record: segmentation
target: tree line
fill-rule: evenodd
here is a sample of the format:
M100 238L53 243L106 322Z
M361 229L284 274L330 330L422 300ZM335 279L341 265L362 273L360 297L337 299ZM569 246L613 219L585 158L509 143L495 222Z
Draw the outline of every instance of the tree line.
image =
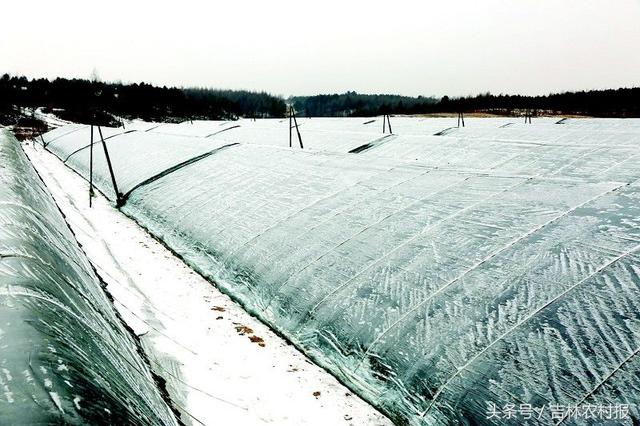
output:
M43 107L56 113L61 118L76 122L118 126L120 117L124 118L166 122L199 119L221 119L283 117L287 115L287 104L291 104L299 116L377 116L383 114L433 114L437 113L478 112L506 115L520 115L526 111L535 114L582 115L601 117L640 117L640 88L629 88L560 93L540 96L502 95L483 94L475 96L434 98L378 94L360 94L352 91L341 94L292 97L288 99L262 92L197 88L160 87L145 83L128 84L103 82L96 79L33 79L5 74L0 77L0 124L8 125L13 124L22 117L21 108Z
M262 92L205 89L201 88L192 88L160 87L144 83L127 84L103 82L95 80L57 78L53 80L43 79L28 79L23 76L12 76L5 74L0 77L0 113L8 120L17 115L16 108L23 107L44 107L55 112L61 118L77 122L94 122L105 125L112 124L117 117L143 119L149 121L182 121L192 119L235 119L241 117L284 117L286 110L284 99Z
M484 94L476 96L451 99L445 96L434 107L434 112L448 111L479 112L485 112L506 115L520 114L524 109L534 113L540 113L562 115L583 115L597 117L640 117L640 88L621 88L619 89L597 90L559 93L541 96L503 95Z
M440 99L424 97L408 97L392 95L367 95L350 92L340 94L292 97L289 101L300 115L319 116L374 116L384 114L429 114L462 112L469 113L490 113L500 115L520 115L526 111L533 114L582 115L598 117L640 117L640 88L622 88L618 89L569 92L538 96L506 95L493 95L489 93L475 96L452 98L445 96Z
M412 97L396 95L373 94L361 94L352 91L342 94L307 96L299 96L288 99L299 115L320 117L325 116L375 116L383 114L420 114L432 107L439 100L429 97Z

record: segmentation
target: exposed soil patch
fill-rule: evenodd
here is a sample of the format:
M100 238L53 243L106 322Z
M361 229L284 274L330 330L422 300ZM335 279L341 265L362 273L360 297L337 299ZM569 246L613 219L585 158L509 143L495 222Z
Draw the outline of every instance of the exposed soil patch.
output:
M253 333L253 330L249 327L242 325L236 325L235 328L236 330L240 335L251 334Z

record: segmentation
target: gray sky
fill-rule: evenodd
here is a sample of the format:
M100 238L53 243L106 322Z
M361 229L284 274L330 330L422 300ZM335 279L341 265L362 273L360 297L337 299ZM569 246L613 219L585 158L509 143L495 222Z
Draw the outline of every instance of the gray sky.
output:
M280 95L330 93L354 90L365 93L397 93L409 95L462 95L486 92L535 94L580 89L640 86L640 0L557 0L359 1L338 0L301 1L193 1L86 0L30 1L9 0L0 5L0 73L25 74L30 77L89 77L95 67L103 80L142 81L159 84L261 90Z

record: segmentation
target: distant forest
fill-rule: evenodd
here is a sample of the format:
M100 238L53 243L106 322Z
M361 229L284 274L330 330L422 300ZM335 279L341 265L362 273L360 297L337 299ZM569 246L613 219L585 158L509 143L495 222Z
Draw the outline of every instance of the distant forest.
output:
M496 95L488 94L456 98L413 97L394 95L373 95L350 92L342 94L291 97L287 99L262 92L166 87L159 87L144 83L130 84L102 82L97 79L33 79L5 74L0 77L0 124L11 125L25 119L22 109L42 107L69 121L118 126L121 118L155 121L182 121L196 119L222 119L284 117L287 113L287 104L291 104L299 116L375 116L383 114L436 114L440 113L475 112L511 116L529 112L533 114L580 115L600 117L640 117L640 88L630 88L553 94L545 96Z
M342 94L291 97L289 101L300 116L314 116L318 117L331 116L375 116L383 114L420 114L430 110L440 101L435 98L413 97L394 95L381 95L359 94L355 92L349 92Z
M22 76L18 77L5 74L0 77L0 116L4 117L4 121L10 121L19 115L15 109L21 107L44 107L55 112L61 118L78 122L94 122L105 125L117 122L116 117L144 119L150 121L183 121L191 119L235 119L239 117L284 117L287 106L282 98L263 93L244 91L220 90L193 88L184 89L172 87L159 87L144 83L134 84L110 83L92 80L58 78L52 81L45 79L28 79Z
M320 116L374 116L384 114L429 114L467 112L486 113L509 116L522 114L526 112L533 114L568 115L582 115L598 117L640 117L640 88L624 88L615 90L600 90L562 93L542 96L499 95L485 94L476 96L455 98L444 97L439 99L420 97L415 98L391 95L366 95L349 92L341 94L293 97L289 99L299 115Z

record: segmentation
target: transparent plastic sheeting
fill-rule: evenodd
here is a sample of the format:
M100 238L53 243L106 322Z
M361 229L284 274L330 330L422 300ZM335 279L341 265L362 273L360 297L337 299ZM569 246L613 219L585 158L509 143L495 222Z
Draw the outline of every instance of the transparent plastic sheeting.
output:
M485 138L503 140L536 142L541 143L553 143L557 145L588 145L605 146L612 145L637 147L640 130L632 125L625 127L591 129L585 126L569 125L535 125L515 124L497 129L477 128L469 127L452 129L446 135L462 138Z
M307 132L352 132L376 134L382 134L383 128L382 117L332 118L314 118L298 117L297 121L303 138ZM391 126L394 133L402 135L432 135L441 131L457 126L457 117L432 118L414 117L393 117L391 119ZM288 139L288 130L289 118L285 119L240 120L236 122L240 127L270 129L281 129L282 133L286 134ZM494 128L519 121L519 119L509 118L465 118L466 127L475 128ZM545 122L551 122L547 119L539 119ZM388 134L389 129L385 126Z
M382 118L297 118L300 133L304 148L319 151L339 152L346 153L369 144L375 145L389 137L389 128L383 135ZM226 131L215 134L212 138L247 144L270 145L284 147L289 147L289 119L266 119L264 120L238 120L236 127L230 128ZM391 117L391 123L394 134L427 136L435 134L455 126L457 122L456 118L443 118L431 119L421 118ZM476 128L495 127L512 122L507 119L472 119L468 126ZM292 128L292 145L295 149L300 147L296 129Z
M137 344L122 326L100 284L57 208L29 163L16 140L7 132L0 131L0 387L0 425L31 424L110 424L167 425L177 423L158 391L147 365L141 358Z
M64 161L77 152L82 149L89 146L91 142L91 125L73 125L65 126L45 134L44 139L47 149ZM109 140L117 136L133 132L145 132L158 126L161 124L134 121L123 127L114 128L110 127L101 127L102 136L105 140ZM94 145L101 141L98 127L94 125L93 132L93 141ZM37 141L42 143L42 140Z
M124 195L146 180L154 177L181 163L223 147L230 143L200 138L154 134L150 132L131 132L114 137L105 141L107 146L119 192ZM102 143L96 143L93 147L93 178L95 186L110 199L115 200L115 193ZM85 147L68 158L66 163L89 181L90 148Z
M72 133L88 126L83 125L79 124L69 124L57 128L46 133L41 136L36 138L38 142L42 143L43 140L45 144L49 144L59 138Z
M90 145L91 137L91 126L82 126L68 133L64 133L58 137L52 139L46 145L47 149L63 161L67 160L69 156ZM121 135L127 132L131 132L134 130L125 130L122 128L101 127L103 139L108 140L116 136ZM101 141L97 125L93 130L93 140L94 146L101 147L95 144Z
M315 131L303 131L300 127L303 148L318 151L325 151L346 153L359 147L385 137L381 132L375 134L359 132ZM268 145L285 148L289 148L289 140L288 125L280 125L274 128L263 128L252 126L241 126L213 136L212 139L246 144ZM293 128L291 141L293 149L300 149L300 145L296 130Z
M636 130L640 129L640 119L599 119L595 120L589 119L579 119L563 120L559 123L571 127L581 128L595 130L617 130L617 129L629 131L630 130Z
M536 408L575 404L629 404L629 417L618 423L639 422L640 364L640 171L636 157L640 151L638 138L627 137L619 146L609 141L610 129L574 133L567 127L536 121L518 132L528 132L530 141L502 139L505 128L495 127L479 136L416 137L398 135L357 154L333 153L243 144L231 146L133 190L123 210L156 235L194 267L283 334L397 422L417 424L511 424L514 420L487 418L487 407L529 404ZM134 171L154 157L114 155L114 162L123 161ZM549 408L529 423L556 423ZM564 418L567 424L589 424L589 419Z
M640 168L637 163L640 159L640 128L635 139L626 144L561 144L553 142L529 142L483 138L464 138L449 136L416 137L412 136L391 136L373 148L363 151L360 155L370 158L387 158L415 162L431 167L445 169L482 171L496 175L542 176L553 178L582 179L593 178L598 180L627 182L640 178ZM540 129L541 138L545 133Z
M237 125L235 121L207 121L196 120L179 123L169 123L159 124L147 130L150 131L149 132L179 136L206 137L210 137Z

